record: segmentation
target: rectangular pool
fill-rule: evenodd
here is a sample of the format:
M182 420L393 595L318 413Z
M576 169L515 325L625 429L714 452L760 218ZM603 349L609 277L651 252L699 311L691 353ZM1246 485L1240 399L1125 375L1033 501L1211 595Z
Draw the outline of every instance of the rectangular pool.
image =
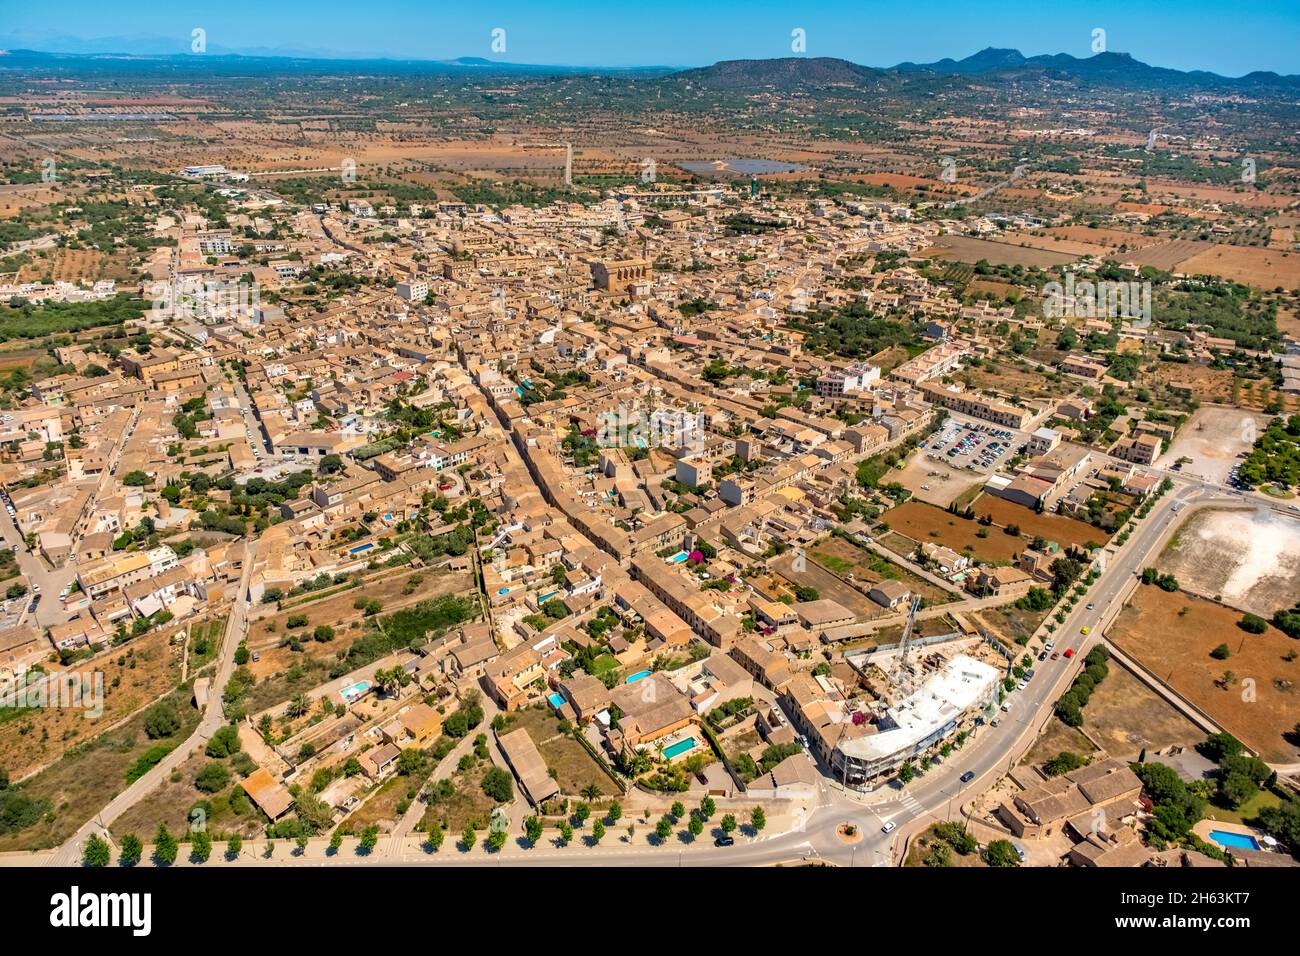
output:
M340 690L340 695L346 703L350 703L362 696L370 690L371 684L368 680L362 680Z
M666 748L663 753L664 758L671 759L677 756L690 751L696 747L697 743L694 737L690 737L676 743Z
M1231 849L1259 850L1260 846L1254 837L1249 835L1230 831L1216 830L1211 830L1209 834L1210 838L1224 848Z
M548 700L555 709L560 709L565 703L565 698L558 693L552 693L548 696Z

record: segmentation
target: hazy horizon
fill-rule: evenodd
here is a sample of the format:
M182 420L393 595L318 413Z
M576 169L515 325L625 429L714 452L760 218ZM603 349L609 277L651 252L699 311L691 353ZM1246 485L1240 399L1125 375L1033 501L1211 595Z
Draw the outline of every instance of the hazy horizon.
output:
M377 0L363 9L335 0L309 3L293 0L270 8L244 0L232 0L220 8L191 12L163 11L135 2L106 7L88 0L52 0L44 5L10 9L0 35L0 46L60 53L117 53L143 55L190 53L193 30L203 30L208 53L219 54L438 61L474 56L503 63L594 68L694 67L731 59L768 59L786 56L835 57L874 67L966 57L986 47L1015 48L1026 56L1065 53L1084 58L1096 54L1096 30L1104 31L1104 48L1155 66L1239 76L1254 71L1300 74L1300 5L1272 0L1251 5L1250 16L1215 22L1218 3L1196 0L1157 9L1136 9L1120 2L1062 3L1050 9L1022 0L996 0L976 6L948 0L931 0L902 9L871 10L838 1L801 11L765 0L743 3L721 0L704 10L678 0L661 2L650 20L640 10L611 8L594 16L573 0L550 4L545 10L513 0L482 7L445 9L412 0ZM802 30L803 46L797 49L795 30ZM78 23L75 33L61 26Z

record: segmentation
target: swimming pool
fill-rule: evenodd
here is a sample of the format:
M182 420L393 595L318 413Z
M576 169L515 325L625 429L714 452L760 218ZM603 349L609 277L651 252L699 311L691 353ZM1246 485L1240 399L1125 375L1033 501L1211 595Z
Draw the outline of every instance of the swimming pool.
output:
M667 759L671 759L681 754L688 752L696 747L697 743L694 737L690 737L676 743L664 749L663 756Z
M340 690L340 695L346 702L350 703L366 693L371 687L371 683L367 680L362 680Z
M626 677L624 681L625 684L630 684L638 681L652 674L652 671L644 670Z
M1221 846L1230 849L1260 850L1260 846L1257 840L1251 835L1229 831L1217 830L1211 830L1209 834L1210 838Z
M368 542L349 549L349 554L357 554L369 550L375 546L373 542Z
M672 556L671 561L675 563L680 563L688 559L689 554L685 551L682 551Z
M565 703L565 699L560 693L552 693L548 696L548 700L555 709L560 709Z

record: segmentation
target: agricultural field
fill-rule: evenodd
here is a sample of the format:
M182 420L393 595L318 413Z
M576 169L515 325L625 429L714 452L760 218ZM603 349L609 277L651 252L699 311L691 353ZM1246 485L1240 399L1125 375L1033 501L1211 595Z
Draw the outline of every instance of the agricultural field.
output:
M804 571L795 571L792 566L795 552L789 551L771 560L769 564L775 575L792 586L810 587L816 590L820 598L833 600L854 613L855 617L866 620L890 613L868 598L865 593L844 582L813 560L806 561Z
M1117 252L1122 248L1126 251L1158 244L1165 241L1159 237L1149 236L1120 229L1102 228L1090 228L1086 226L1061 226L1046 231L1049 235L1065 240L1106 247Z
M975 502L974 509L977 515L991 517L995 525L1003 527L1011 525L1018 526L1023 536L1030 539L1040 536L1049 541L1054 541L1063 547L1078 546L1101 546L1110 538L1107 533L1084 522L1060 515L1038 514L1027 508L992 495L983 495Z
M1208 274L1243 283L1258 288L1271 290L1278 286L1293 290L1300 290L1300 252L1254 247L1232 246L1219 244L1183 260L1179 265L1179 271L1191 274Z
M1074 261L1078 256L1063 253L1020 246L1007 243L964 236L947 235L938 237L934 245L921 251L923 257L974 263L984 260L993 265L1016 265L1046 268L1065 265Z
M1185 272L1189 270L1179 265L1185 261L1212 248L1213 244L1198 240L1179 239L1148 246L1126 254L1126 259L1140 266L1151 266L1167 272L1172 271L1177 267L1178 271Z
M1167 592L1155 586L1140 586L1107 633L1110 640L1270 762L1291 763L1300 759L1300 750L1283 736L1294 728L1300 711L1300 659L1287 660L1300 644L1270 626L1262 635L1249 634L1236 626L1242 615L1234 609L1182 592ZM1218 660L1209 653L1222 643L1231 650L1227 660Z
M852 575L852 582L859 587L868 589L886 579L899 581L907 586L913 594L919 594L931 605L953 600L951 592L939 587L874 553L843 538L832 535L819 541L808 549L808 558L842 578Z
M553 709L545 705L539 705L506 714L507 732L524 727L542 755L559 786L562 796L580 797L584 789L591 785L597 787L603 796L616 796L619 789L580 743L560 730L560 722Z
M1002 529L982 526L974 519L967 519L922 502L910 501L887 512L883 517L889 528L912 540L911 551L922 542L939 543L960 553L970 552L976 560L993 563L1006 563L1023 550L1027 542L1018 535L1006 535ZM984 537L979 536L981 531L988 532Z
M1263 506L1252 510L1207 509L1194 513L1180 526L1156 564L1161 571L1172 574L1186 590L1268 618L1279 609L1292 607L1300 597L1300 522Z

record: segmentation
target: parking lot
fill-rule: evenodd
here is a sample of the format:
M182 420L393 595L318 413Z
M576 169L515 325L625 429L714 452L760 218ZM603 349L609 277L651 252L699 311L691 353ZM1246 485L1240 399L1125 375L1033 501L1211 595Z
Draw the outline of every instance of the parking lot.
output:
M991 473L1014 455L1026 439L1019 433L996 425L953 417L926 443L925 454L932 460L956 468L979 473Z

